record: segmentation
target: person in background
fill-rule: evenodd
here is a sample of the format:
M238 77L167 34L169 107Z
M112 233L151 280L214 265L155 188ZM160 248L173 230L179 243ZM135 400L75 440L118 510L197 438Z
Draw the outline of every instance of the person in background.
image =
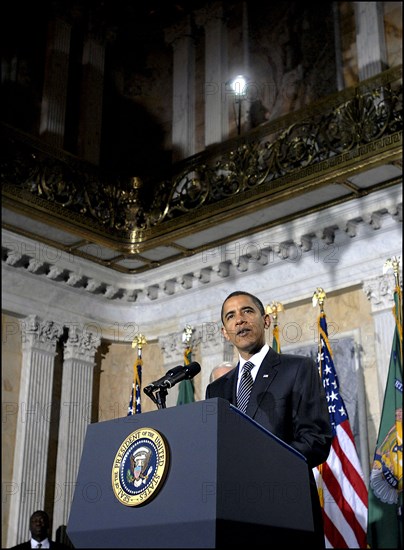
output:
M236 368L209 384L206 389L206 399L219 397L227 400L276 436L298 451L306 458L309 472L311 498L315 538L312 548L325 548L322 512L312 469L326 461L331 447L332 433L325 393L316 364L310 357L287 354L279 354L266 344L265 332L270 326L271 320L259 298L245 291L235 291L228 295L221 306L222 335L238 349L239 359ZM249 379L248 388L239 392L242 376Z
M234 369L234 365L231 363L227 361L223 361L214 367L213 368L210 375L209 382L210 383L227 373L231 370Z
M41 510L37 510L30 517L29 529L32 537L28 541L18 544L12 548L15 550L27 550L33 548L64 550L70 549L70 547L62 543L57 542L50 539L49 534L50 521L47 513Z

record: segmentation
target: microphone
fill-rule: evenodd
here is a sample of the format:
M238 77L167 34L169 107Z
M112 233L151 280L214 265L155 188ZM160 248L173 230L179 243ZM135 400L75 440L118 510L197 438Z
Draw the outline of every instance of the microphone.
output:
M181 365L169 370L164 376L156 381L145 387L143 391L150 396L151 392L158 389L165 388L170 388L179 382L186 379L190 379L200 372L201 368L197 362L193 362L185 366Z
M162 387L168 378L174 375L180 371L184 368L182 364L178 366L173 368L168 371L167 372L164 376L145 387L143 391L148 395L154 390L156 390Z
M163 383L170 388L179 382L183 380L191 379L202 370L198 362L193 362L188 365L184 366L180 371L174 374Z

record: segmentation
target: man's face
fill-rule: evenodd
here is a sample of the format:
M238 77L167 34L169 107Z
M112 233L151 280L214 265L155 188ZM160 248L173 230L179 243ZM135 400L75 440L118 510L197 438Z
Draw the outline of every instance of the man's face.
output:
M236 346L240 354L244 359L248 359L262 347L265 343L265 329L269 328L270 324L270 316L266 314L262 315L259 309L252 299L248 296L243 295L240 295L229 298L224 304L223 309L223 323L222 332L225 338Z
M42 513L36 513L31 517L30 524L30 530L33 538L38 538L38 540L41 540L47 536L49 524L48 526L48 519L46 515Z

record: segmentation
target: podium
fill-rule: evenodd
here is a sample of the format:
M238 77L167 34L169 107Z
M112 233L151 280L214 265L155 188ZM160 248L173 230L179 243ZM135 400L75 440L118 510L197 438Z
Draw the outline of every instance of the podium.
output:
M67 528L67 533L75 548L219 548L230 545L243 546L264 546L275 549L292 544L300 546L311 543L314 533L307 464L303 456L224 400L215 398L89 425L87 431ZM152 497L137 505L123 504L118 485L126 480L112 471L119 461L131 453L130 444L133 438L130 434L143 434L148 430L161 435L167 448L165 476L157 476L159 484ZM146 477L140 483L147 485Z

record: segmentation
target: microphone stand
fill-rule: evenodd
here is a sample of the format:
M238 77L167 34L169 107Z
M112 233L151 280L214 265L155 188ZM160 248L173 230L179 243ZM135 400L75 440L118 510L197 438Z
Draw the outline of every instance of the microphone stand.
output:
M161 386L163 387L158 388L155 393L157 395L153 395L153 391L151 389L147 390L146 389L144 390L147 396L156 404L158 409L162 409L166 408L166 397L168 392L166 386Z
M196 362L186 366L179 366L167 372L166 375L157 381L150 384L143 389L144 393L156 404L158 409L166 409L166 397L168 393L168 388L172 387L177 383L185 379L189 380L195 376L201 369L200 365ZM152 393L155 392L155 395Z
M166 397L168 393L167 389L164 387L160 387L156 394L155 402L156 402L158 409L165 409L166 407Z

